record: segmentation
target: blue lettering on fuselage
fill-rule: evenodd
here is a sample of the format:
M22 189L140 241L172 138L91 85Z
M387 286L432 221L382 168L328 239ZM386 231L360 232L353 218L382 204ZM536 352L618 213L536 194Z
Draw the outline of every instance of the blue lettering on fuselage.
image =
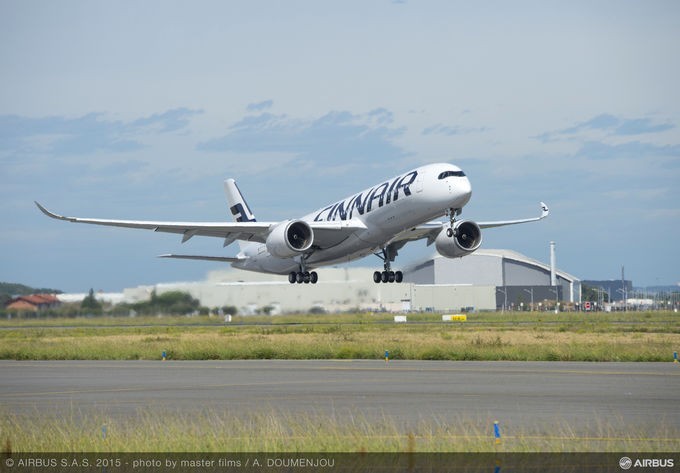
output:
M418 171L411 171L405 175L395 178L392 182L388 181L381 184L369 190L365 193L360 193L348 199L329 206L323 209L315 216L314 221L332 221L339 220L344 221L353 218L355 209L360 216L398 200L400 192L405 196L411 196L410 186L416 181Z

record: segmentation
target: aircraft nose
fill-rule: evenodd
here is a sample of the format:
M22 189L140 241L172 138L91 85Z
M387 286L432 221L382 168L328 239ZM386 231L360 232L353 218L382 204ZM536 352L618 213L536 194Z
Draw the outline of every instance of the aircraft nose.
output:
M463 200L463 206L470 200L472 192L470 181L467 177L461 177L459 184L455 187L459 195Z

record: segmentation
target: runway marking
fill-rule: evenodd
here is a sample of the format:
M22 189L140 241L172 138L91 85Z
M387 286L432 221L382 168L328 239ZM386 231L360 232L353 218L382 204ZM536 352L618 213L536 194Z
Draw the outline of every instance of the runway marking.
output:
M272 362L268 368L279 370L286 367L276 366L282 362L300 362L300 366L295 366L294 370L319 371L359 371L382 372L388 371L409 372L482 372L559 374L626 376L645 376L680 377L680 372L663 372L600 370L565 368L557 368L553 369L528 367L522 368L495 366L457 367L439 367L435 368L425 367L394 366L401 362L425 362L425 360L393 360L389 366L382 365L373 367L361 366L304 366L305 363L320 360L221 360L226 364L222 366L195 366L204 362L214 363L214 360L176 360L169 362L143 360L140 365L135 365L136 362L127 363L123 360L106 360L115 362L111 364L89 363L84 360L67 360L78 363L81 368L112 368L121 369L121 364L116 361L125 363L124 369L148 369L152 363L158 363L159 369L204 369L227 370L252 370L254 366L243 366L227 365L232 362ZM63 363L54 363L33 360L29 361L16 361L21 365L29 364L44 367L64 367ZM325 360L325 362L336 363L369 362L378 360ZM550 362L522 362L491 361L482 363L552 363ZM2 363L0 368L13 366ZM448 363L459 363L455 360Z
M9 393L0 393L0 398L6 398L30 396L64 395L75 394L109 393L122 392L133 392L156 391L160 389L155 386L148 386L144 387L141 386L137 387L100 389L93 389L61 391L31 392ZM184 390L193 390L197 388L207 388L209 389L231 387L264 386L270 386L312 384L317 384L322 383L326 384L337 383L342 383L346 380L314 380L310 381L301 381L297 382L281 381L264 382L242 383L230 383L202 385L186 385L171 387L173 386L163 388L163 390L169 390L173 391Z

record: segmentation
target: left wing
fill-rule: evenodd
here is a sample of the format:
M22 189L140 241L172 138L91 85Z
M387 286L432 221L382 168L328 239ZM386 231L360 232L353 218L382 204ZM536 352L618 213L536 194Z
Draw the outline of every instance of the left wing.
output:
M414 241L424 238L428 239L427 244L428 246L432 244L443 227L447 226L449 222L430 222L407 230L399 234L392 239L390 243L395 244L400 243L400 247L407 242ZM549 208L544 202L540 202L541 211L541 215L538 217L514 220L485 222L476 222L479 227L483 229L509 225L519 224L537 221L544 219L549 215Z
M545 218L549 215L549 208L544 202L540 202L541 211L541 215L539 217L524 219L503 221L483 222L477 222L480 228L490 228L502 226L518 224L532 222L541 220Z
M195 236L205 236L223 238L225 247L237 240L251 241L265 243L268 235L272 229L282 222L261 222L257 221L249 222L178 222L156 221L118 220L72 217L63 216L50 211L36 201L35 203L45 215L55 219L78 223L152 230L158 232L182 234L182 244ZM357 230L366 228L365 224L357 220L334 222L307 222L314 232L314 246L322 248L332 247L347 238ZM165 257L179 257L183 255Z

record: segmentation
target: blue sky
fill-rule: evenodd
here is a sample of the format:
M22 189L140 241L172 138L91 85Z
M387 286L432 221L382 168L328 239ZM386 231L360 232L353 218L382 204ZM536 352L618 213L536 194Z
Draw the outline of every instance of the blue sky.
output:
M196 238L182 246L177 236L130 230L73 225L47 219L32 205L35 199L59 213L89 217L209 221L229 219L221 181L234 177L259 220L277 220L299 216L422 163L445 161L460 165L472 180L473 196L462 216L480 221L537 215L540 199L551 205L551 218L538 224L485 231L483 248L508 248L547 262L549 240L557 241L559 268L585 279L618 278L622 264L637 286L680 282L680 92L680 4L674 1L526 2L374 1L339 2L5 1L0 3L0 156L2 231L0 235L0 280L81 292L92 288L112 291L141 284L202 279L215 263L157 260L160 253L233 254L236 248L223 249L218 239ZM432 254L432 250L417 242L400 254L401 267ZM380 267L378 258L367 258L359 264Z

